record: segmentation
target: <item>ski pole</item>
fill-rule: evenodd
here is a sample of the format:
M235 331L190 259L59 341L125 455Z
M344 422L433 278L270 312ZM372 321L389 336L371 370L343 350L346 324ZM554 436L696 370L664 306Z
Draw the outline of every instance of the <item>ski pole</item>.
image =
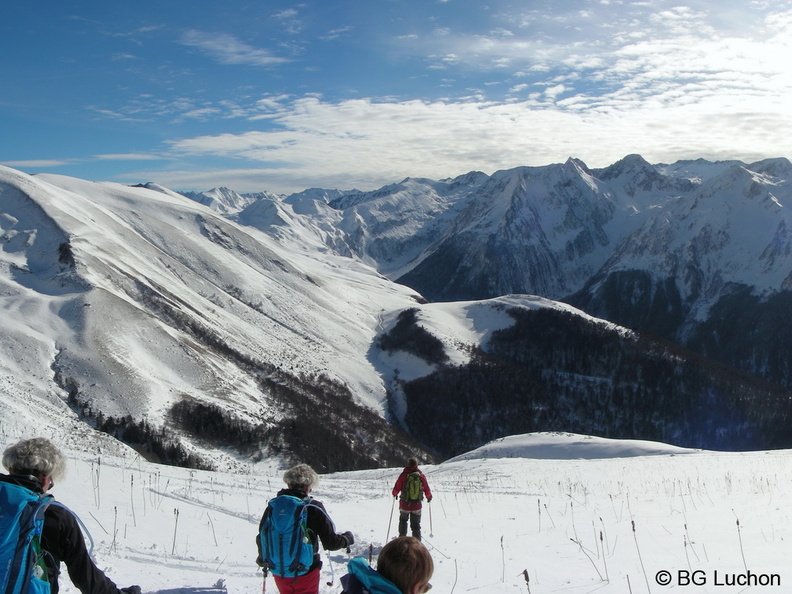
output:
M432 510L431 502L427 502L427 505L429 509L430 529L430 537L434 538L433 530L432 513L431 508Z
M388 527L388 530L385 541L387 543L389 540L389 536L391 528L393 516L393 514L395 506L396 497L394 495L390 516Z
M327 557L331 572L331 580L328 582L326 582L327 586L333 586L335 581L335 577L334 568L333 562L327 550L325 550L326 555Z

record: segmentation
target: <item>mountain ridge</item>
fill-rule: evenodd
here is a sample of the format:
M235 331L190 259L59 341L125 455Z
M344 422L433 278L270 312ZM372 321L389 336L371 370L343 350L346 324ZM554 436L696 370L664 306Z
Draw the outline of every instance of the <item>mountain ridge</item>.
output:
M593 170L574 157L560 164L503 170L487 175L477 171L439 181L408 178L399 183L331 202L337 224L329 218L303 219L302 225L330 224L336 233L327 246L356 256L391 279L411 287L431 301L486 299L510 293L536 294L568 302L595 315L687 345L695 345L714 308L741 286L763 300L792 291L792 248L789 241L792 219L783 206L792 202L792 163L784 157L755 162L690 160L654 165L634 153L607 167ZM747 358L738 365L773 381L787 382L785 369L760 369ZM723 348L706 354L733 361Z
M247 203L230 200L224 210L153 184L136 187L50 175L29 176L5 167L0 170L0 308L5 326L0 375L9 396L0 406L27 420L22 401L57 411L65 424L48 419L53 431L100 429L156 458L179 454L181 462L239 467L273 457L310 460L323 470L389 464L412 448L430 459L458 454L507 433L569 429L614 437L650 438L695 447L729 447L724 435L742 447L781 447L789 441L784 429L790 363L783 350L787 302L782 291L761 298L750 286L712 275L712 269L683 267L689 286L650 267L625 266L629 239L638 265L647 254L684 261L691 238L720 237L712 220L694 216L715 199L742 205L739 219L777 220L775 238L763 247L766 276L784 268L788 250L783 204L789 195L786 159L751 165L693 162L651 167L639 156L629 156L602 173L573 158L562 164L504 170L489 176L478 171L439 181L409 178L372 193L314 189L283 198L263 192ZM679 395L676 414L638 407L635 393L625 400L625 387L641 380L595 360L600 348L645 369L676 369L683 383L665 387ZM717 366L644 336L638 351L627 327L671 338L682 329L695 350L740 369L752 356L765 371L768 383L719 372ZM420 283L458 292L446 302L396 283L412 275ZM595 353L589 362L570 340L587 324L585 311L601 320L585 337ZM738 336L759 315L767 336L745 331L749 340L725 353L719 336ZM528 262L534 269L536 286L549 294L509 291ZM708 285L720 299L695 309L682 288ZM708 418L698 390L717 395L708 408L722 419L697 429L694 420ZM663 221L678 213L689 218L683 230ZM513 425L515 397L526 412L522 424ZM611 414L614 401L630 408L629 416ZM456 384L461 386L454 401L441 392ZM566 298L575 308L551 298L581 287ZM691 314L717 313L690 326ZM658 168L685 173L670 181ZM672 360L700 362L696 376L692 362L675 368ZM444 425L426 428L425 421L442 417ZM222 436L236 435L246 444L223 442ZM728 329L717 324L720 318L739 321ZM578 374L569 361L595 370ZM693 184L691 194L666 193ZM168 431L165 445L157 442L159 431Z

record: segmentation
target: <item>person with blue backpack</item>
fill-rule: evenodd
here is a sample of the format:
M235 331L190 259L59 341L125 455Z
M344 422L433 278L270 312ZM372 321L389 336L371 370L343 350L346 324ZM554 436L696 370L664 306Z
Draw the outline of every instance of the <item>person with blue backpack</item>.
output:
M407 532L408 520L412 536L421 541L421 523L422 501L425 497L428 503L432 501L432 493L425 475L418 469L418 463L416 457L409 457L405 468L401 472L392 490L392 495L399 500L399 522L398 526L399 536L406 536Z
M10 474L0 474L0 591L4 594L57 594L59 590L58 580L61 563L65 563L71 582L84 594L140 594L141 590L137 585L119 589L94 563L87 549L79 521L73 513L56 501L49 492L65 472L65 458L58 448L45 438L35 438L21 441L6 448L1 461Z
M378 554L376 570L371 567L364 557L353 558L348 564L349 573L341 578L343 589L342 594L426 594L432 587L429 581L433 575L434 565L432 558L425 546L415 537L398 537L387 543Z
M309 496L318 483L318 474L308 464L300 464L284 472L283 479L288 488L280 490L274 498L270 499L260 522L256 540L258 551L257 564L264 569L265 586L268 572L272 573L280 594L318 594L322 562L319 553L319 541L326 550L337 550L350 547L355 541L352 532L337 533L333 522L321 502Z

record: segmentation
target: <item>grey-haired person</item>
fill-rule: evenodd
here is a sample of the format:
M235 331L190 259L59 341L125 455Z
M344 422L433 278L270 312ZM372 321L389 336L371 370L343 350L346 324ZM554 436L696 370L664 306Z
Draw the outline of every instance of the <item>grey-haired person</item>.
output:
M283 481L288 487L279 491L276 496L287 495L306 501L310 501L307 511L307 528L314 552L312 564L304 574L294 577L285 577L273 574L277 586L280 594L317 594L319 590L320 572L322 564L318 546L320 540L323 547L329 551L347 548L355 542L352 532L336 533L334 524L320 501L309 496L318 483L319 475L307 464L300 464L287 470L283 476ZM265 520L266 510L259 525L259 533L256 537L258 552L257 564L262 567L266 564L262 558L261 530Z
M57 594L59 587L58 581L61 563L65 563L71 582L84 594L141 594L140 586L120 588L97 567L90 556L78 521L71 511L55 503L46 508L41 538L41 547L43 552L51 594ZM20 486L38 494L49 492L54 486L56 480L60 481L65 475L66 462L62 452L47 438L33 438L20 441L7 447L3 453L2 462L9 474L0 474L0 482Z

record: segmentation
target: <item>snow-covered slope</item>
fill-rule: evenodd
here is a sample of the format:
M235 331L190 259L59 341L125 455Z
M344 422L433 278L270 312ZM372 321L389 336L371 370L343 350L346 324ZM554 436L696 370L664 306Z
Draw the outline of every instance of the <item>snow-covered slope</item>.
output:
M16 192L17 209L4 208L7 220L21 210L36 212L26 221L15 221L5 232L25 247L12 253L17 262L13 278L31 283L48 281L47 274L61 268L54 281L64 285L56 296L71 301L72 310L51 306L65 314L66 321L86 329L95 351L117 362L118 381L134 381L137 374L165 382L155 390L163 394L188 389L181 382L188 378L190 390L210 381L225 383L239 395L250 391L232 370L190 366L193 356L184 337L175 338L140 307L141 296L158 296L180 313L200 312L203 323L236 348L280 366L321 368L364 386L359 393L369 393L377 383L357 360L370 338L343 329L376 329L378 307L409 304L416 294L385 281L364 267L345 262L344 275L335 276L332 266L319 265L301 253L290 253L287 258L265 234L231 224L186 200L179 201L158 192L52 176L25 178L7 172L2 205L9 205L8 195L21 185L29 197ZM171 350L174 360L146 360L146 333L177 343ZM57 263L58 246L67 246L74 266ZM113 336L132 337L138 343L113 345ZM81 345L73 344L60 350L80 350ZM176 378L167 369L177 368ZM80 353L62 355L73 359ZM52 288L42 298L51 298ZM118 312L127 308L129 317Z
M435 497L423 513L423 538L434 560L433 592L452 592L560 594L595 591L605 594L639 592L693 591L703 594L784 591L792 570L788 555L792 524L786 503L792 484L788 468L791 451L727 453L700 451L683 454L659 444L596 440L580 435L529 435L512 437L456 460L423 467ZM145 593L178 594L255 594L262 591L261 573L256 569L254 535L267 501L281 486L282 469L261 467L249 476L152 465L130 451L117 454L69 451L67 476L52 492L84 520L95 542L95 561L121 586L139 584ZM400 467L322 475L313 495L325 504L339 531L351 530L357 539L350 551L324 552L320 594L338 594L346 563L352 556L374 557L397 529L391 491ZM726 580L747 579L749 571L758 579L776 580L775 586L727 586ZM549 441L565 458L542 459L532 454L544 454ZM0 449L17 440L18 434L7 430L0 434ZM63 594L77 592L64 572L60 579ZM277 591L271 577L266 582L266 592Z
M646 440L608 439L591 436L566 433L532 433L501 438L465 454L452 458L448 462L482 459L524 458L548 460L601 459L624 458L637 456L689 454L699 451Z
M422 323L441 339L454 364L465 364L472 348L484 344L492 333L513 323L505 308L572 308L547 300L520 295L479 302L426 305L418 294L385 278L359 260L328 251L318 226L297 224L295 213L278 201L262 197L239 217L282 213L284 233L270 235L217 214L212 210L162 187L129 187L51 175L29 176L4 167L0 172L0 313L4 325L0 362L3 418L20 426L79 436L90 432L77 419L82 416L92 426L102 426L112 416L108 430L122 438L124 430L174 430L175 439L201 458L232 466L262 455L250 444L257 441L287 450L304 430L321 442L320 425L326 425L334 440L367 451L368 464L386 454L373 447L393 449L389 456L399 456L395 443L405 442L396 432L383 442L389 410L387 399L394 375L412 379L432 369L409 355L381 353L375 340L406 309L420 307ZM184 419L197 414L228 417L227 427L212 430L233 435L238 425L259 437L247 437L244 452L216 447ZM346 398L361 409L334 418L315 413ZM372 411L383 425L377 430L373 418L357 419L364 409ZM318 208L331 210L323 200L304 195ZM316 424L295 430L294 419ZM357 432L359 440L348 440L349 431Z
M289 250L255 229L238 225L189 200L166 191L89 182L57 176L30 177L7 168L0 169L1 266L3 334L2 371L4 419L21 418L51 426L70 413L63 400L70 390L78 396L80 406L105 415L134 417L159 426L174 403L186 398L217 405L254 424L277 421L283 410L262 385L262 378L325 376L346 387L358 401L382 414L385 395L382 379L367 359L368 348L379 329L381 312L407 307L418 297L413 291L385 280L373 270L354 261L291 246ZM24 410L44 398L58 413L37 421Z

